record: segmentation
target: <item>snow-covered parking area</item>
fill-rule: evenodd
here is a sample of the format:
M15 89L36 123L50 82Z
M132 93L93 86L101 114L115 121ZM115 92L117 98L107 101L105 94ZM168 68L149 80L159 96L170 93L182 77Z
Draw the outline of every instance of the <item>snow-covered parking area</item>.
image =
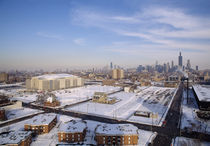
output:
M210 142L205 142L195 139L188 138L184 137L176 137L176 138L172 140L172 142L171 146L209 146L210 144Z
M105 104L93 102L91 101L73 106L66 109L64 110L67 110L85 113L109 117L119 119L127 120L140 123L149 124L160 125L162 120L164 119L171 102L174 96L176 90L175 88L171 88L155 87L151 86L153 87L145 88L143 86L141 92L137 93L133 93L119 92L111 95L108 97L114 97L120 100L118 102L114 104ZM134 112L138 110L139 111L143 111L150 112L157 115L156 118L150 118L144 117L134 116Z
M196 111L199 110L198 107L197 103L192 90L190 88L189 92L189 96L188 103L187 105L187 93L185 90L183 93L183 99L181 108L182 108L181 128L183 130L187 130L188 132L193 131L201 132L202 133L206 133L210 134L210 120L207 120L201 119L197 116Z
M62 107L63 106L73 104L78 102L87 100L88 99L92 98L93 94L96 92L100 92L111 93L117 91L121 89L120 87L107 86L95 85L87 85L89 86L85 86L76 88L68 89L53 91L53 93L57 96L59 101L60 101Z

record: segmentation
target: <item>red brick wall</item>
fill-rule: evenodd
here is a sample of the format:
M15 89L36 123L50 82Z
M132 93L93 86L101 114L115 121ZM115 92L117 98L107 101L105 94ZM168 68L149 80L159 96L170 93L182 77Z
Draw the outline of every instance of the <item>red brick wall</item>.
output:
M120 145L137 145L138 143L138 135L128 135L114 136L110 135L112 136L106 135L97 135L96 134L95 139L98 145L102 144L111 145L117 144Z

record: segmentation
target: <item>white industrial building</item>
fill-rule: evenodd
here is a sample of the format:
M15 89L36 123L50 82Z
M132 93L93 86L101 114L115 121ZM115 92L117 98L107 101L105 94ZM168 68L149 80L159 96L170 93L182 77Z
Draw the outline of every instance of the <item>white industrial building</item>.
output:
M48 91L63 89L82 86L84 85L84 80L81 78L73 75L67 74L46 74L44 75L33 77L30 79L26 80L26 88L30 90L50 90Z

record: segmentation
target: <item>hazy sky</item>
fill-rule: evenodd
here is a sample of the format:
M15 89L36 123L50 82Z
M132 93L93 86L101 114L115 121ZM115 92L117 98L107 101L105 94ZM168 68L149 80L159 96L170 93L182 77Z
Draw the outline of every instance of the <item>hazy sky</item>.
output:
M95 67L108 65L111 61L115 64L125 67L134 67L140 64L155 64L156 59L160 63L169 62L173 59L176 65L180 48L183 54L184 64L190 58L192 66L199 65L199 69L210 68L210 0L120 0L0 0L0 70L7 69L24 69L41 68L46 69L50 68L89 67Z

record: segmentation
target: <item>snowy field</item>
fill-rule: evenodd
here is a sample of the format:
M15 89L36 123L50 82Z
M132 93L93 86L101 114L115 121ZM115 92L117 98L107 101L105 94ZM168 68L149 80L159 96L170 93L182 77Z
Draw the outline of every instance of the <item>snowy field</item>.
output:
M175 146L209 146L210 144L210 142L201 142L200 140L188 138L182 137L176 137L176 138L172 140L172 144L170 145Z
M120 101L114 104L106 104L98 103L90 101L85 103L79 104L72 107L67 108L66 110L79 112L86 113L114 118L132 121L146 124L150 124L159 125L163 118L165 113L166 113L172 99L176 90L176 89L172 88L152 87L147 88L143 87L141 87L137 89L141 91L137 93L133 93L119 92L111 95L108 97L114 97L120 100ZM142 111L146 111L151 112L158 115L157 119L152 118L138 117L133 115L136 110Z
M89 85L87 86L80 87L76 88L73 88L61 90L53 91L53 92L58 98L58 99L61 103L61 107L63 106L73 104L82 101L92 98L92 96L94 93L95 92L102 92L111 93L117 91L121 89L120 87L107 86L95 85ZM25 90L21 88L22 89L4 89L0 90L0 94L4 94L9 96L10 97L14 97L11 99L16 100L17 100L28 103L36 101L38 96L37 97L38 93L22 92Z
M27 108L18 108L20 109L16 109L6 110L6 115L8 120L15 119L20 117L27 116L33 114L35 114L43 111Z
M95 85L87 85L89 86L85 86L76 88L68 89L53 91L53 93L57 96L59 101L61 102L61 106L62 106L73 104L82 101L92 98L93 94L96 92L102 92L111 93L117 91L121 89L120 87L107 86Z
M2 89L0 90L0 94L7 95L5 96L12 97L9 99L13 100L17 100L28 103L31 102L32 102L36 101L38 93L37 95L37 93L23 92L26 90L23 88L13 88L9 89Z
M187 94L185 90L183 93L182 110L181 128L181 129L191 131L195 131L203 133L207 133L210 134L210 120L206 120L198 118L196 112L198 109L199 111L197 103L192 90L189 90L189 104L187 104Z
M77 118L73 118L68 116L62 115L57 115L58 121L56 125L50 132L45 134L39 135L32 140L31 146L54 146L60 142L58 142L58 135L59 127L61 124L61 122L66 122ZM94 131L97 125L102 123L94 121L86 120L87 124L87 131L85 139L86 140L82 143L85 145L96 145L96 141L94 139L94 135L95 137ZM142 130L138 130L139 136L139 146L147 146L149 142L150 142L155 138L157 134L149 131ZM17 130L24 130L24 123L25 123L29 120L24 120L26 121L18 122L18 123L7 126L0 128L0 133L8 131ZM68 144L66 143L60 143L61 144ZM77 144L76 142L75 144Z

